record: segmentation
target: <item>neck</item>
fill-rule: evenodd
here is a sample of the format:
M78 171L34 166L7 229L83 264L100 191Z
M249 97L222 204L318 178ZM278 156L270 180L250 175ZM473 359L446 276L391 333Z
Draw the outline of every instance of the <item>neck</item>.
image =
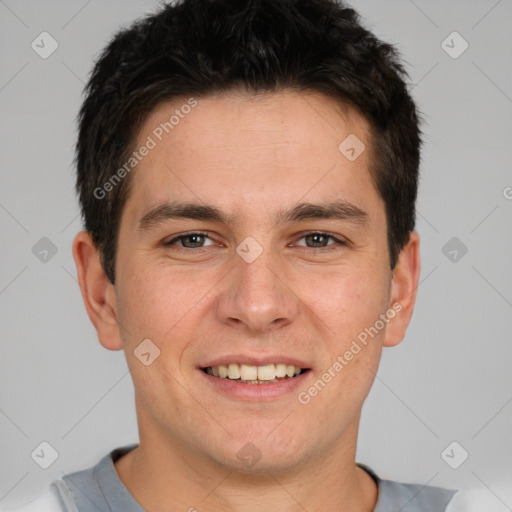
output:
M259 473L242 472L216 462L200 454L192 452L181 443L175 443L154 434L144 436L142 429L139 447L119 459L115 464L120 479L138 503L149 512L159 510L178 510L228 512L259 512L263 510L273 510L281 512L292 512L308 510L322 510L326 512L373 512L377 499L377 488L371 477L363 470L355 465L355 454L358 421L343 434L339 445L328 453L311 457L299 467Z

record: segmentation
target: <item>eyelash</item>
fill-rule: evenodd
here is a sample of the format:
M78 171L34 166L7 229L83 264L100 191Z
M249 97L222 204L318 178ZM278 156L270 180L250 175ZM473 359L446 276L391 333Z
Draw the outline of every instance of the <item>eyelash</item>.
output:
M322 250L323 252L327 252L338 249L342 246L346 246L350 245L346 241L342 240L326 232L316 231L312 231L303 234L298 240L299 240L312 235L318 235L329 238L335 241L335 243L324 247L314 247L300 246L310 250ZM163 245L167 247L172 246L176 241L180 241L189 237L196 235L203 236L209 238L211 238L207 232L190 232L176 237L171 240L164 242ZM198 251L206 249L207 247L190 248L184 247L178 247L178 250L182 250L189 251L194 250Z

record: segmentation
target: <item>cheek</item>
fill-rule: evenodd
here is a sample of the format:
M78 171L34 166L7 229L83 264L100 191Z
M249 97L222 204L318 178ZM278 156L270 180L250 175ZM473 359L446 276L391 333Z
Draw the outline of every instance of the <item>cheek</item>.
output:
M339 340L353 339L363 329L373 324L386 309L389 290L389 283L383 276L382 272L368 267L359 269L352 268L339 269L335 272L314 276L310 274L308 287L302 287L301 300L308 304L314 314L322 320L328 329L327 334Z
M121 300L118 309L118 318L124 332L123 337L126 357L141 400L151 407L156 407L164 393L168 393L185 401L188 394L176 383L182 380L182 370L183 356L200 319L201 300L209 287L198 286L193 279L185 279L170 267L166 269L148 265L139 265L136 270L127 268L125 276L130 278L119 281ZM158 348L158 356L155 348L146 342L144 352L149 352L152 362L147 366L136 356L142 352L139 347L143 341L149 339Z
M130 271L131 277L120 283L120 289L123 299L118 308L119 319L127 332L127 336L131 339L143 339L147 338L162 341L166 338L173 337L174 332L179 332L190 320L194 315L194 308L200 308L202 298L209 287L205 283L198 284L196 279L182 275L174 269L153 267L140 265Z

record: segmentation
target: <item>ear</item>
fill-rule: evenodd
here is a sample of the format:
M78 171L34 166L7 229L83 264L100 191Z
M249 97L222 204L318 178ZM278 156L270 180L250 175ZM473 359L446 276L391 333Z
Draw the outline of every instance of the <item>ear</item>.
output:
M77 269L79 283L83 300L90 319L96 329L99 341L106 348L110 350L118 350L123 349L117 317L115 292L114 287L110 282L101 265L100 255L89 233L81 230L75 237L73 243L73 255Z
M390 311L395 311L395 316L391 319L387 325L383 345L389 347L398 345L404 337L408 325L411 319L413 312L419 280L420 266L419 235L414 231L410 233L409 240L399 254L397 263L393 272L391 292L391 300L389 305Z

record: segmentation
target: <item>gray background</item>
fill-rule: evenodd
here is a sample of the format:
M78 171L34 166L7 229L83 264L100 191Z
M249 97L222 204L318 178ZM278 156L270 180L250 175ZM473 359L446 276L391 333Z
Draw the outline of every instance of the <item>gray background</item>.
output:
M383 477L440 486L485 489L495 502L512 507L512 270L512 174L511 170L512 102L511 36L512 2L508 0L441 1L409 0L353 0L368 26L384 39L397 45L407 62L414 96L426 121L417 227L422 239L422 273L416 310L405 341L397 347L385 350L379 373L363 412L358 458ZM49 482L65 473L91 466L113 448L138 441L132 386L123 353L102 349L83 307L71 253L72 238L81 227L73 185L73 146L76 136L75 119L85 81L97 54L117 29L158 6L155 1L46 1L0 0L0 93L1 125L0 222L1 235L0 300L2 355L0 359L0 505L9 506L42 494ZM60 47L48 58L43 60L30 46L43 30L51 34ZM48 469L42 469L30 455L45 440L60 454ZM43 261L31 250L43 236L51 240L58 252ZM440 455L452 441L459 443L447 459L455 466L467 450L469 458L455 470ZM456 30L470 45L457 59L447 54L460 52L463 42L457 36L445 39ZM459 245L442 248L455 236Z

